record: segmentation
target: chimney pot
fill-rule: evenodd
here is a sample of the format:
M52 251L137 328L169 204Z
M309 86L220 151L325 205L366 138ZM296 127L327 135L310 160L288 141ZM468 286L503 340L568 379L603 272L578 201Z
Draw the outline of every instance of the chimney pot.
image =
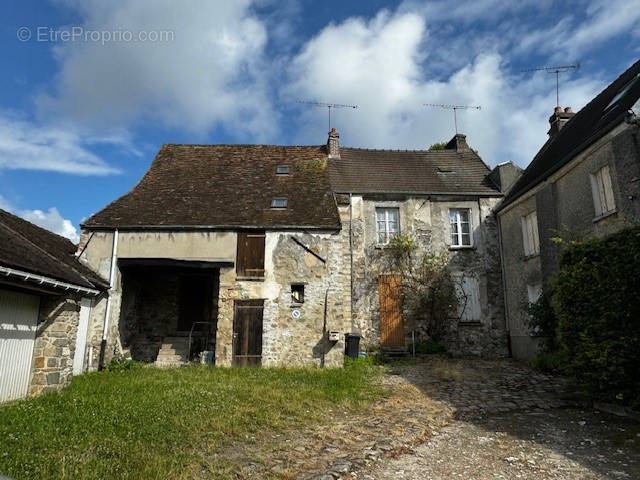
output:
M570 107L563 108L559 106L555 106L553 114L549 118L550 128L548 132L547 132L550 137L552 137L560 131L563 127L575 114Z
M327 144L328 158L340 158L339 141L339 134L337 130L332 127L328 134L328 140Z

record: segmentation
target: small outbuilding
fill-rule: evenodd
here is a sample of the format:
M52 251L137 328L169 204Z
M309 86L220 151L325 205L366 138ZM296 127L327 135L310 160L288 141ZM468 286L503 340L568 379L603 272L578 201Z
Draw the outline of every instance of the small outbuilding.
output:
M43 392L57 390L70 382L73 375L82 373L85 368L87 326L93 299L106 287L106 283L97 275L81 264L75 257L76 247L71 241L34 225L5 211L0 209L0 403Z

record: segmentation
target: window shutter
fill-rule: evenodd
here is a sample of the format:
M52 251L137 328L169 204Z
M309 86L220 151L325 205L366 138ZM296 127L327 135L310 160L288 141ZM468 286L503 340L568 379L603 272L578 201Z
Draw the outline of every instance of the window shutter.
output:
M611 181L610 170L608 166L604 166L601 170L603 187L604 193L605 207L604 212L609 212L615 210L615 204L613 194L612 183Z
M265 236L265 233L257 233L239 232L237 243L237 275L243 277L264 277Z
M521 222L523 242L524 252L525 256L529 256L531 254L529 240L529 235L528 220L526 216L525 216L521 218Z

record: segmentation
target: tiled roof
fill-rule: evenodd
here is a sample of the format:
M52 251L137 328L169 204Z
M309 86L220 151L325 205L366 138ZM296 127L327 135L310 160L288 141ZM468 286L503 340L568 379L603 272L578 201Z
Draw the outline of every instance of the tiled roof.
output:
M116 200L84 222L83 226L90 228L140 227L155 228L188 227L321 228L340 229L340 220L326 170L327 156L326 146L215 145L185 145L167 144L160 149L150 168L139 183L128 193ZM287 209L269 208L274 198L287 199ZM276 175L277 165L289 165L289 175Z
M394 150L378 150L347 148L341 147L340 152L340 159L330 159L330 176L333 189L339 193L379 193L386 192L432 194L474 194L500 196L499 189L488 179L489 169L475 152L469 149L421 150L410 151Z
M638 61L608 86L570 119L558 133L548 139L497 209L501 210L569 162L577 155L623 121L626 112L633 106L640 96L640 81L636 81L623 95L610 105L617 95L622 92L625 86L640 74L640 61Z
M75 256L76 246L69 240L0 209L0 265L6 267L53 278L82 287L91 288L105 286L106 282L78 261Z

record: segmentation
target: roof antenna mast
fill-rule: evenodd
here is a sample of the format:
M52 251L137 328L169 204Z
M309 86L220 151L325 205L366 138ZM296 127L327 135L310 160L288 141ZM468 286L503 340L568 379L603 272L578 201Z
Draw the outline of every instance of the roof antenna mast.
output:
M308 101L300 100L296 103L312 105L320 107L326 107L328 110L328 118L329 132L331 129L331 108L349 108L356 109L359 107L356 105L341 104L333 103L329 103L313 101Z
M556 77L556 105L560 107L559 96L559 74L573 70L576 70L580 68L580 63L578 63L569 65L541 67L522 70L520 72L529 72L544 71L548 73L555 73Z
M481 106L462 105L444 104L437 104L427 103L422 106L441 108L453 110L454 116L455 133L458 134L457 119L457 110L480 110Z

